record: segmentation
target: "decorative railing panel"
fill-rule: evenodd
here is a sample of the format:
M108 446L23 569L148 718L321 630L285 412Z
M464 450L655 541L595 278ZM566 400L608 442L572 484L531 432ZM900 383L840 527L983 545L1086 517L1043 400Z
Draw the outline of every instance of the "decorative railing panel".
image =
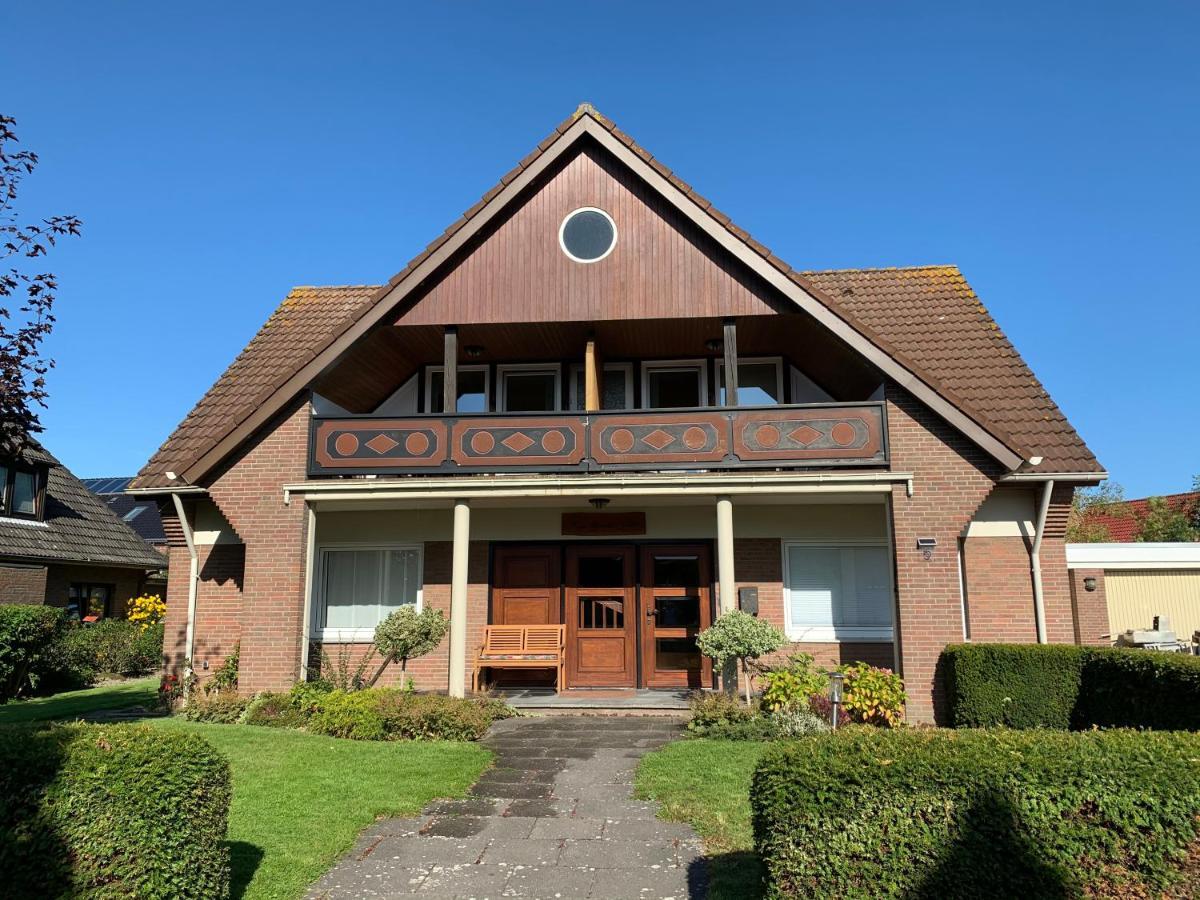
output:
M869 402L852 404L823 404L734 409L464 416L423 415L400 419L354 416L313 418L310 475L481 472L544 472L887 465L888 451L883 403Z

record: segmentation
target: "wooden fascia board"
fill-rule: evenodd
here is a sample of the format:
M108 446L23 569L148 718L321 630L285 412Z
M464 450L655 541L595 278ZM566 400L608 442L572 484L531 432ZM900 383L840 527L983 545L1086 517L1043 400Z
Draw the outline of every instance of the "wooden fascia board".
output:
M400 280L382 288L372 307L263 401L248 417L183 472L187 481L195 483L266 422L357 341L377 325L382 318L446 262L584 135L589 135L669 201L684 216L788 298L954 426L1011 471L1019 467L1024 459L830 309L744 244L654 168L585 113L491 199L483 208L423 261Z

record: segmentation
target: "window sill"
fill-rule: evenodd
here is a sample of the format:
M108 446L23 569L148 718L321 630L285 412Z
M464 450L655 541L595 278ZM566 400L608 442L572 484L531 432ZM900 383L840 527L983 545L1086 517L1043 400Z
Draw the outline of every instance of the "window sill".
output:
M894 638L893 628L888 627L846 627L812 626L793 628L787 631L788 639L793 642L824 643L865 642L891 642Z
M343 644L366 644L373 643L375 628L326 628L315 630L313 637L322 643Z

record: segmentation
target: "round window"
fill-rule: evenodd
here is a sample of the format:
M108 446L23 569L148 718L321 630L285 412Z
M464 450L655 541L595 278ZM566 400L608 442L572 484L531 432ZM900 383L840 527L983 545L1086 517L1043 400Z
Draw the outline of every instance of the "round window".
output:
M567 255L573 260L586 263L596 262L607 256L615 246L617 235L616 227L611 217L604 211L593 208L582 208L572 212L563 220L559 234L560 244Z

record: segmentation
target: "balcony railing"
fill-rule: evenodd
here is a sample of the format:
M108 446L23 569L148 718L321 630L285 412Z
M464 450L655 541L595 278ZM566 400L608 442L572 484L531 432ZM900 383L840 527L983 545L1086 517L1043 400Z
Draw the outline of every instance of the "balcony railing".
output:
M882 402L866 402L720 409L543 413L536 414L424 415L389 419L372 415L313 417L309 466L310 475L550 472L807 467L880 466L888 464L886 424Z

